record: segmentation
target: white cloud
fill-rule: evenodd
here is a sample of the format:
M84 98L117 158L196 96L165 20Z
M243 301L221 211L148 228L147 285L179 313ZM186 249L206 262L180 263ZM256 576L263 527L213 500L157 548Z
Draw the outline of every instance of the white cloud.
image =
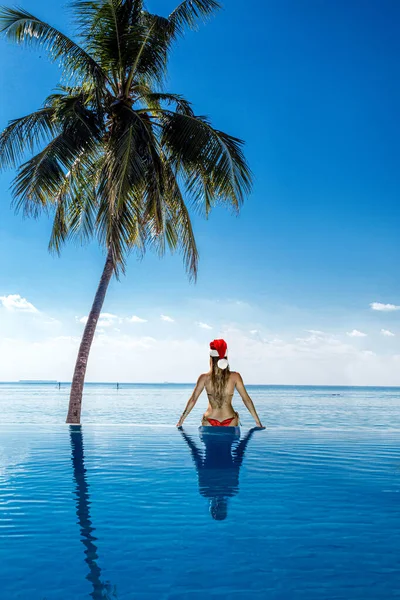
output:
M324 332L319 330L315 330L311 329L312 330L306 330L307 332L312 334L315 335L322 336L320 335L325 335L325 333Z
M97 324L98 327L103 328L111 327L117 323L121 322L121 319L116 315L109 313L101 313ZM85 316L79 319L78 319L80 323L85 324L87 323L88 317L89 316Z
M148 321L145 319L143 319L135 315L132 316L132 317L125 319L129 322L134 323L144 323Z
M7 296L0 296L0 301L5 309L12 311L15 311L33 313L37 313L39 312L37 308L25 298L22 297L18 294L11 294Z
M255 335L258 333L259 333L257 329L252 329L254 330L250 330L250 334Z
M118 319L120 318L116 315L109 313L101 313L100 316L100 318L111 319L111 320Z
M393 337L396 335L390 331L391 330L381 329L380 333L384 336L389 337Z
M212 327L206 323L202 322L196 322L196 325L201 328L203 329L210 330L212 329Z
M51 317L47 317L45 318L47 319L42 322L46 325L60 325L61 323L61 321L57 319Z
M350 337L365 337L368 335L358 330L354 329L350 332L347 332L347 335Z
M385 304L377 302L374 302L370 304L370 306L372 310L381 311L388 311L386 312L400 310L400 305L389 304Z
M160 317L162 321L173 323L174 321L175 320L170 317L166 315L161 315Z
M380 354L376 348L359 351L352 339L328 334L323 337L310 334L296 340L292 338L264 340L229 326L221 330L221 336L228 341L231 367L241 372L246 383L338 385L400 385L400 355ZM171 381L180 382L195 381L201 371L208 367L208 345L199 339L189 337L184 333L171 339L155 339L149 336L128 335L107 329L95 338L88 365L87 381L145 381L150 382ZM37 379L52 379L70 381L80 341L79 337L60 336L43 339L26 340L0 336L0 380ZM132 373L132 363L136 367Z

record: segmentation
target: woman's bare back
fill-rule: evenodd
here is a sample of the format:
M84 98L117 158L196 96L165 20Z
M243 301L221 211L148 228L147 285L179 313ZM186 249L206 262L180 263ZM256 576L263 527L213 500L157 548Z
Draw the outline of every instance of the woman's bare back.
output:
M183 422L195 405L204 388L206 390L208 398L208 406L202 421L203 426L211 425L209 419L218 421L221 423L226 420L231 419L229 426L239 426L239 416L232 406L232 399L236 388L244 404L256 422L257 426L262 427L262 425L256 411L253 403L245 387L240 373L231 371L221 398L217 401L214 395L211 372L200 375L199 379L182 415L177 424L178 427L182 426Z
M236 386L237 377L237 373L231 372L222 395L218 400L215 397L215 393L213 387L211 373L204 374L205 379L204 384L207 393L209 405L203 417L202 425L206 426L209 425L208 419L214 419L221 422L227 419L233 418L229 426L239 426L239 414L233 409L232 400Z

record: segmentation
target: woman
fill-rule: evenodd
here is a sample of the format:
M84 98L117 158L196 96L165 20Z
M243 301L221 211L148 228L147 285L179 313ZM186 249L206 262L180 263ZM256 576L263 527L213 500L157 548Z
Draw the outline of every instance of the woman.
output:
M176 426L181 427L184 421L195 405L200 395L205 387L208 397L209 404L202 420L202 426L223 426L235 427L239 425L239 416L232 406L232 399L236 388L245 405L255 420L257 427L263 427L256 411L254 405L245 388L242 378L240 374L229 370L229 364L227 358L227 345L224 340L220 339L210 343L210 372L200 375L193 393L187 404L185 409Z

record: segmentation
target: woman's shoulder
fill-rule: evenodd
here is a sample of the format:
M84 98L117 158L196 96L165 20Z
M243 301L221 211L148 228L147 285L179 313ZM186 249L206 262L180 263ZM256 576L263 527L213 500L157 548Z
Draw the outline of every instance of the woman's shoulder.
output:
M198 383L203 383L207 382L208 379L210 379L210 374L208 373L203 373L199 376L198 381Z
M230 377L233 381L237 382L236 381L240 380L241 376L239 372L231 371L230 373Z
M234 382L235 385L243 385L243 380L241 374L238 372L233 372L235 371L231 372L231 381Z

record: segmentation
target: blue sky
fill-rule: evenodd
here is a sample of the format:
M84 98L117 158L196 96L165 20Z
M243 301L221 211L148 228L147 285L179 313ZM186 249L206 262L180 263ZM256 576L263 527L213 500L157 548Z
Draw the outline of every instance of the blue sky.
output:
M255 383L400 384L400 322L399 243L400 215L399 126L400 85L398 75L400 6L395 0L372 3L351 0L325 4L319 0L270 2L248 1L230 0L216 17L178 44L171 61L168 88L189 98L198 114L207 114L216 127L246 140L246 153L254 174L254 189L238 218L218 208L207 221L193 217L201 258L198 284L189 285L179 255L161 260L149 253L141 263L131 256L126 277L112 283L104 308L106 316L96 340L88 372L88 380L153 381L191 381L206 367L208 339L224 335L229 343L232 367L242 370L245 380ZM24 220L10 209L10 172L0 176L0 380L27 378L70 379L82 325L80 321L88 312L105 257L97 246L65 248L60 259L47 254L50 222ZM0 41L0 128L11 119L36 109L58 82L58 70L43 54ZM72 23L63 3L40 0L24 0L18 4L72 34ZM176 3L155 0L148 2L149 8L165 15ZM146 320L143 324L126 321L134 315ZM38 312L19 302L16 294L34 306ZM160 315L170 316L174 322L162 321ZM371 309L373 301L387 306Z

